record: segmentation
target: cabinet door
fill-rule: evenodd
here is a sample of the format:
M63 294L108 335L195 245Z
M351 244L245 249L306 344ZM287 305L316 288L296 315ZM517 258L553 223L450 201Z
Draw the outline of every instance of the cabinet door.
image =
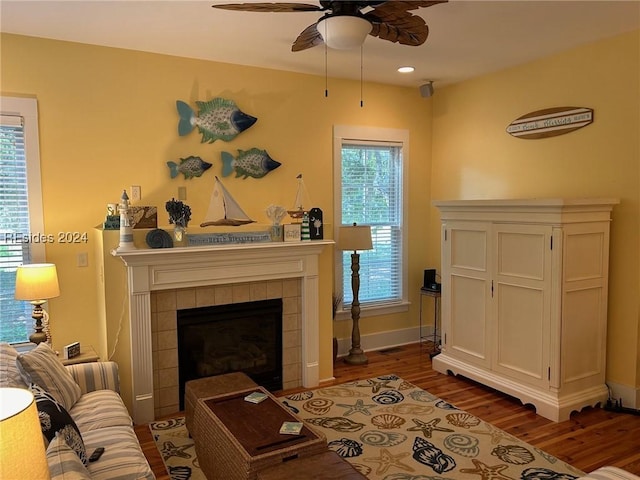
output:
M490 289L490 224L481 222L452 222L444 225L443 232L442 319L444 343L443 350L448 355L473 364L489 368L488 310Z
M542 225L521 225L495 224L493 234L494 248L493 307L491 336L493 340L492 370L511 377L538 386L549 386L552 270L551 239L552 227Z

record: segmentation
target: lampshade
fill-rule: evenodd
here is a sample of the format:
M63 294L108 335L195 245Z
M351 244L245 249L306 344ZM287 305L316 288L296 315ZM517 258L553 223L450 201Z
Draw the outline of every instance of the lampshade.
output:
M358 225L354 224L353 226L343 226L339 228L337 246L338 249L343 250L350 250L354 251L361 250L369 250L373 248L371 234L371 226Z
M342 15L338 16L328 16L321 19L317 24L317 29L328 47L336 49L350 49L360 47L364 42L372 27L371 23L367 20L359 16Z
M48 263L46 264L33 264L18 266L16 273L15 299L33 301L50 299L60 295L56 266L53 264Z
M21 388L0 388L0 478L5 479L17 478L26 479L49 479L50 475L45 453L43 437L35 401L31 392Z

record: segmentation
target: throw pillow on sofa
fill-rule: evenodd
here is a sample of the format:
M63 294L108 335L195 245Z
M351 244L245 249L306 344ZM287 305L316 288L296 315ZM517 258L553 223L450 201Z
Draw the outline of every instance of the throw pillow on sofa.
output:
M84 465L88 463L85 446L80 432L75 422L63 406L57 402L55 398L43 389L37 385L33 384L30 387L35 399L42 431L45 438L50 442L57 436L60 436L65 442L77 455Z
M23 378L27 384L36 384L52 395L60 405L61 403L68 411L74 405L81 395L81 389L59 359L54 351L47 344L43 342L31 351L24 353L18 355L17 364Z
M27 386L23 380L18 369L17 362L18 352L13 346L5 342L0 342L0 387L26 388Z
M89 472L77 455L66 443L62 437L58 435L52 440L47 449L46 454L50 472L51 478L57 480L91 480L91 476Z

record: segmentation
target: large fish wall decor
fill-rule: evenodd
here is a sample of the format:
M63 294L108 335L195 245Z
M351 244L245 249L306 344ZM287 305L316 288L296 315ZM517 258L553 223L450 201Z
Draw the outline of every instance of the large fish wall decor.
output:
M243 131L248 129L256 122L257 118L244 113L238 108L234 101L218 97L207 102L197 101L198 111L197 116L193 109L186 103L179 100L175 103L180 117L178 125L178 132L180 136L188 135L196 126L202 136L201 143L212 143L217 140L230 141Z
M180 165L172 161L168 161L167 164L170 170L170 174L171 178L175 178L181 172L187 180L194 177L199 177L212 166L212 164L204 161L199 156L188 156L190 157L180 159Z
M238 156L234 158L229 152L221 152L222 165L222 176L225 177L236 171L236 177L242 176L244 180L249 176L256 178L261 178L271 171L279 167L281 163L271 158L266 150L262 150L257 148L252 148L246 151L238 150Z

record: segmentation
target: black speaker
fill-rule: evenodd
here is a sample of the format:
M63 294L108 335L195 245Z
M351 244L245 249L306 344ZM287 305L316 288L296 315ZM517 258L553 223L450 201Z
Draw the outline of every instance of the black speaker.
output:
M424 281L423 288L430 289L431 289L434 284L436 283L436 270L434 269L425 269L424 272Z

